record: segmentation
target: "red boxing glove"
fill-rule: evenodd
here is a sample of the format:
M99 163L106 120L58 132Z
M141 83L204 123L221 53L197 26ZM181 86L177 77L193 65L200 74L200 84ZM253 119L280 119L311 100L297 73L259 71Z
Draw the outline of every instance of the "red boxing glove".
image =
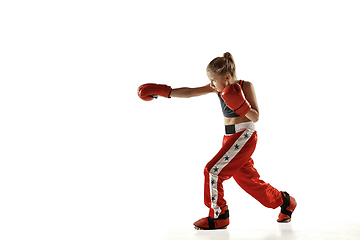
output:
M138 89L138 95L142 100L147 101L153 100L153 99L158 97L156 96L161 96L165 97L170 98L171 89L173 89L170 86L157 84L149 83L141 85Z
M233 84L225 87L220 93L220 94L224 101L227 106L241 116L245 116L250 110L251 109L251 105L249 103L246 99L242 90L239 84Z

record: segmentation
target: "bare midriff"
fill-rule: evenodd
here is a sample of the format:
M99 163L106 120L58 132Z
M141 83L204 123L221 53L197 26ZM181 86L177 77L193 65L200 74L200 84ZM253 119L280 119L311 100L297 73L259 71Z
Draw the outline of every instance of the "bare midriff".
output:
M238 117L230 118L224 117L224 125L233 125L245 122L248 122L252 120L250 120L245 116L242 116Z

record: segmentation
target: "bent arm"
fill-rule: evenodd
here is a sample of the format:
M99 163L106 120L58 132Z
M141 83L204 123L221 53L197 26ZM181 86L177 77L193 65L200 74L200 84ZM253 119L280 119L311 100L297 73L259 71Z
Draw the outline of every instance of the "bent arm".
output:
M259 109L256 96L255 94L255 90L251 82L245 82L243 88L243 90L245 97L250 104L251 105L251 109L250 110L245 116L249 119L254 122L257 122L259 119Z
M199 96L207 94L213 92L215 92L215 90L210 87L210 84L209 84L202 87L194 88L188 88L188 87L172 89L171 92L170 97L187 98Z

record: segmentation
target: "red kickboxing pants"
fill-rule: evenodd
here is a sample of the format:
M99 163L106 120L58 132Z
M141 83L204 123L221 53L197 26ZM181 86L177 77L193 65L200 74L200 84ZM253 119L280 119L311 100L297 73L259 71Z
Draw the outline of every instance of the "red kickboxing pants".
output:
M222 147L212 160L206 165L204 172L205 178L204 201L206 206L210 208L209 216L215 219L219 216L226 204L224 197L223 181L233 177L240 187L266 207L275 209L283 204L282 196L280 192L269 184L261 180L260 181L260 176L254 167L254 163L251 157L255 149L257 141L257 133L254 129L254 124L249 122L250 123L241 123L236 125L238 129L240 125L245 127L233 135L224 135Z

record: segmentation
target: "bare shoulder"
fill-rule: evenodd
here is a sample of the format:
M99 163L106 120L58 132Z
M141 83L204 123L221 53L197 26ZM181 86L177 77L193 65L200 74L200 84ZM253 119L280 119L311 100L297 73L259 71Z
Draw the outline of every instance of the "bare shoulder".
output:
M258 111L258 107L257 100L254 87L252 83L248 81L244 81L242 89L243 89L244 94L246 98L250 103L252 107Z
M242 85L242 88L245 94L255 94L255 90L253 84L249 81L244 81Z
M243 86L241 86L245 89L250 89L254 88L253 84L249 81L243 81Z

